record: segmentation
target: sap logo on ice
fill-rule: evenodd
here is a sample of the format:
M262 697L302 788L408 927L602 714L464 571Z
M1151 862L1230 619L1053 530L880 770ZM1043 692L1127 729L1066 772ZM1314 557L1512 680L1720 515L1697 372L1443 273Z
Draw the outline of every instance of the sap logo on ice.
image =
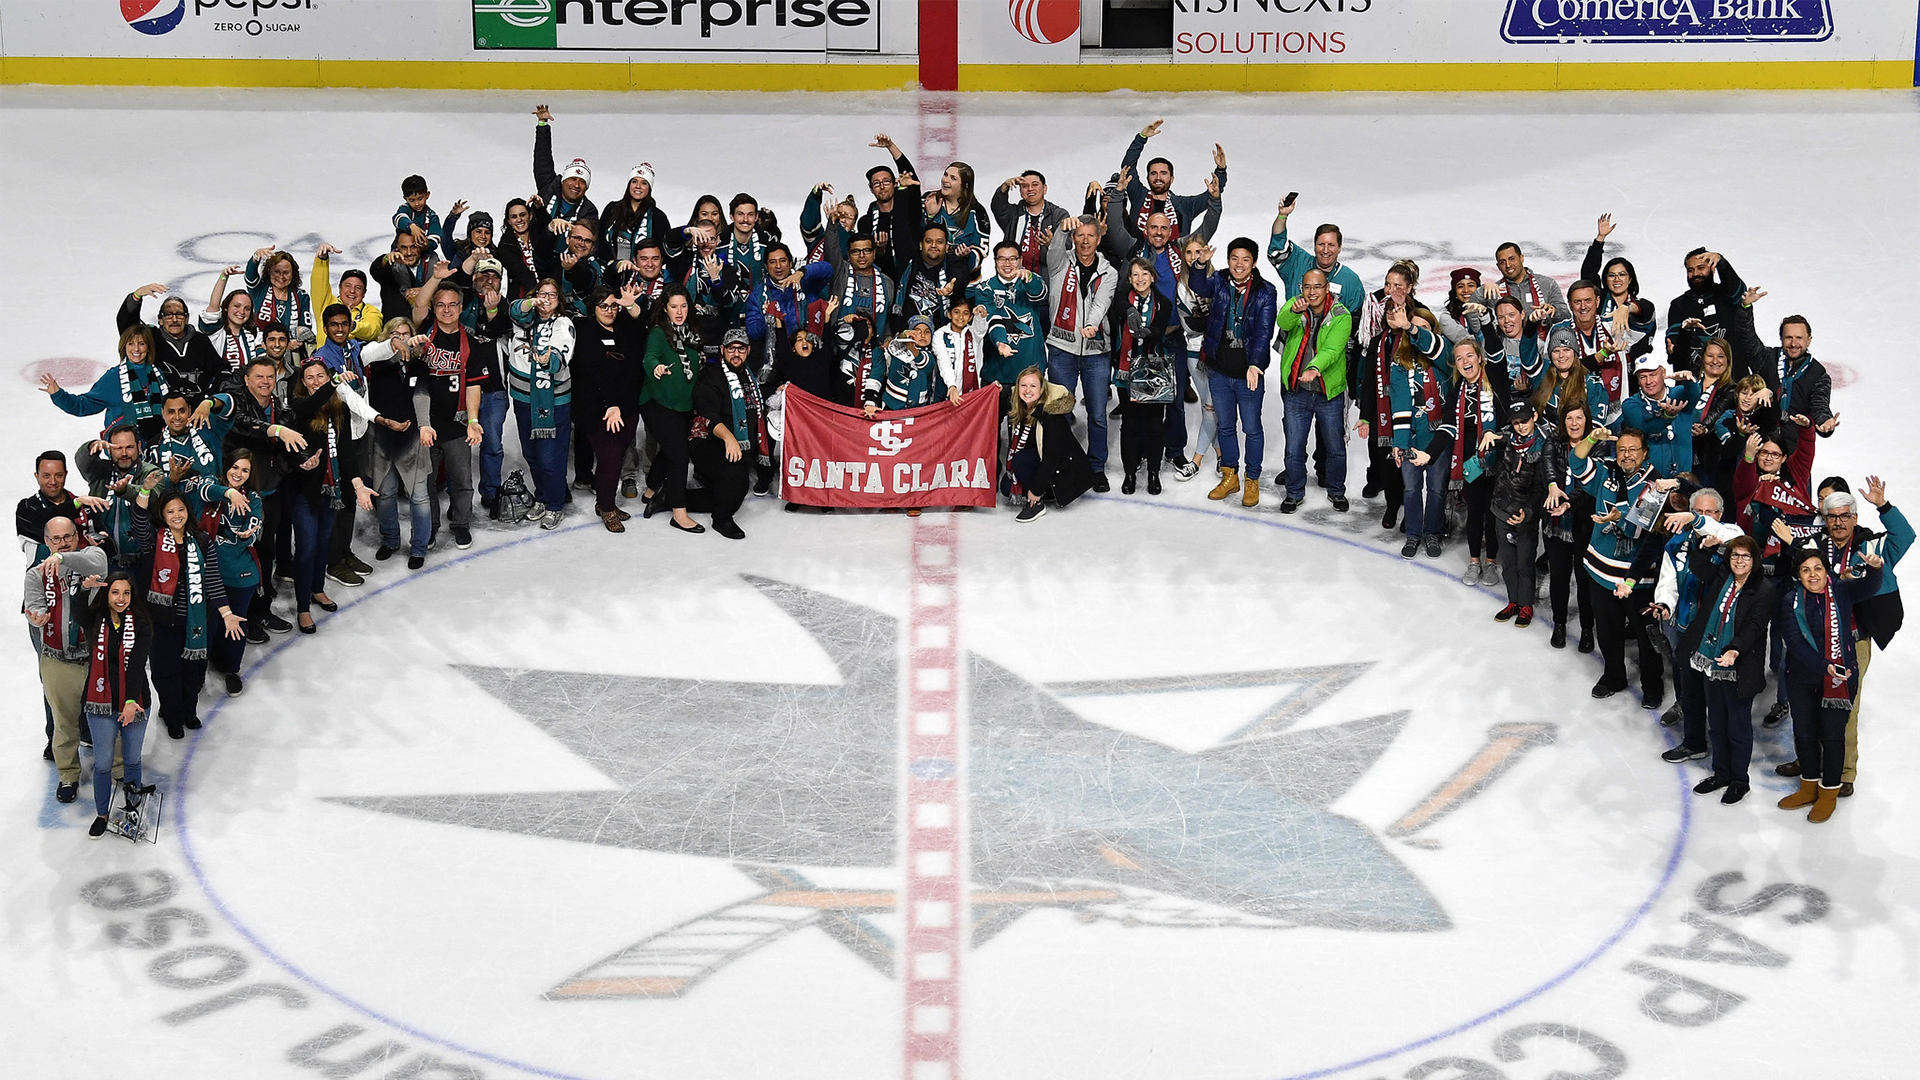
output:
M901 438L906 428L914 423L914 418L909 417L898 421L880 421L873 424L870 429L870 437L879 445L867 448L870 456L896 456L914 441L911 437Z
M177 28L184 18L187 0L174 0L171 10L155 14L157 9L167 7L167 0L121 0L120 6L123 17L132 29L149 36L163 35Z
M1501 36L1512 43L1553 43L1573 40L1602 42L1821 41L1831 38L1833 27L1829 0L1509 0Z

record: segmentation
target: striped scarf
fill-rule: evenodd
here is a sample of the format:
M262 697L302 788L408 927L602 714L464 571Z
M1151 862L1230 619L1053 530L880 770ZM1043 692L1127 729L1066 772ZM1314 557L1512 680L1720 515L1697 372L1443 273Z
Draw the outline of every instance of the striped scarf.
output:
M202 659L208 655L208 635L205 587L205 556L200 544L189 535L183 547L176 541L172 529L162 526L153 562L153 574L147 597L149 602L171 610L177 596L181 578L186 578L186 638L182 656L188 659Z
M137 640L137 631L133 615L129 612L119 616L119 632L115 634L114 617L110 615L103 619L95 632L82 711L91 716L111 716L119 712L124 702L129 700L127 689L129 671ZM134 701L143 711L145 702Z
M158 416L169 389L164 373L156 365L145 363L136 365L123 359L118 368L121 397L129 419L136 421L147 420Z

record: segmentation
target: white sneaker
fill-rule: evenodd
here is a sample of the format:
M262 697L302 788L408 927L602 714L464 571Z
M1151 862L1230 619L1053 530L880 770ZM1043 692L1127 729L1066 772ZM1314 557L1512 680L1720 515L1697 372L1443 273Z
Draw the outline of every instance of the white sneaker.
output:
M1198 467L1189 459L1183 459L1173 465L1178 481L1190 481L1198 472Z
M550 531L558 528L561 523L562 515L560 511L554 510L549 510L540 516L540 528Z
M1478 586L1482 583L1481 578L1481 566L1479 562L1470 561L1461 577L1462 584L1469 586Z

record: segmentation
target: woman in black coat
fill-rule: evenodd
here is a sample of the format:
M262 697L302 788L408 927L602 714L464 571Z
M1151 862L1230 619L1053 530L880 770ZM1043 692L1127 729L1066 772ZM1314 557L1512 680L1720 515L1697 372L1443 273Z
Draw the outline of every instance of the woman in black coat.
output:
M1090 462L1072 430L1074 396L1066 387L1048 382L1042 368L1036 365L1023 370L1016 379L1009 414L1009 453L1001 481L1001 492L1022 505L1016 520L1028 523L1045 513L1044 500L1049 499L1062 508L1090 489L1094 475Z
M1729 542L1724 563L1714 561L1710 550L1697 549L1692 556L1691 570L1703 583L1700 608L1682 634L1677 659L1705 675L1711 775L1693 788L1698 794L1724 789L1722 803L1738 803L1749 791L1748 773L1752 749L1752 707L1755 696L1765 687L1768 629L1777 607L1774 590L1759 571L1760 547L1752 537L1743 535Z
M571 365L573 413L580 418L574 429L585 438L594 465L588 478L596 494L595 509L609 532L624 532L623 522L630 517L616 503L624 454L633 441L634 425L638 412L647 330L639 300L640 286L629 285L617 293L605 286L598 287L588 296L589 315L575 317L575 346ZM576 462L576 476L586 473Z
M1149 494L1158 495L1163 491L1159 476L1165 441L1166 410L1173 396L1158 384L1169 386L1173 368L1170 343L1165 340L1174 307L1157 289L1155 268L1149 260L1136 257L1128 266L1128 288L1116 290L1108 318L1113 349L1112 379L1120 401L1122 463L1126 474L1120 491L1131 495L1136 489L1136 477L1144 460ZM1141 400L1144 396L1167 400ZM1163 371L1168 379L1158 378Z

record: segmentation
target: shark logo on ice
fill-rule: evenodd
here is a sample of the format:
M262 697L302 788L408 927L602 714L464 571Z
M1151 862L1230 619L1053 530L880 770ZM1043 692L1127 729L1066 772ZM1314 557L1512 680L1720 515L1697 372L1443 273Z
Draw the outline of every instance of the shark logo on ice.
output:
M1367 826L1328 809L1384 754L1409 717L1405 711L1298 730L1293 725L1363 674L1371 664L1037 685L979 654L962 654L969 699L967 804L971 939L976 948L1032 911L1066 908L1087 921L1195 929L1317 926L1357 932L1435 932L1453 925L1433 896ZM885 976L899 970L898 944L872 917L897 910L895 890L820 886L808 877L899 865L900 624L890 615L789 584L749 576L748 581L810 635L840 672L838 684L739 682L467 667L461 673L607 776L612 785L595 790L340 798L331 801L418 820L618 848L725 860L765 891L652 935L587 967L548 992L549 998L676 997L728 964L801 928L818 928ZM1276 701L1222 743L1190 753L1085 719L1069 703L1107 696L1173 692L1201 689L1283 688ZM1485 785L1528 746L1552 740L1548 731L1501 734L1472 766L1387 833L1405 837Z
M1509 43L1626 43L1711 41L1726 42L1799 42L1828 40L1834 31L1829 0L1639 0L1633 3L1596 3L1591 0L1509 0L1501 34Z
M186 0L173 0L172 10L155 14L158 10L166 7L169 0L121 0L120 7L123 17L131 28L144 35L157 36L169 33L180 25L184 18L186 10Z

